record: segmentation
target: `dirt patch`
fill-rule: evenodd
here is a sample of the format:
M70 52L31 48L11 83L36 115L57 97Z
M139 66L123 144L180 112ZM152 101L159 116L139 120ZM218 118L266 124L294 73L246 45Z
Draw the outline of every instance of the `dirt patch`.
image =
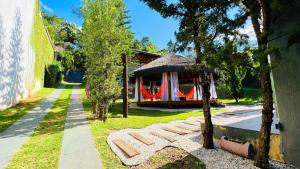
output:
M205 167L204 163L187 152L181 149L174 147L166 147L152 156L149 160L142 164L134 167L131 167L131 169L204 169Z

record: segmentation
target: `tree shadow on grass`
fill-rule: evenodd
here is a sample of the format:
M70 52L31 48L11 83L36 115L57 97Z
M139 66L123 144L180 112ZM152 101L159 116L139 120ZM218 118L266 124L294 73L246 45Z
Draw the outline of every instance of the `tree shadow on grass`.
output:
M57 118L64 113L68 112L67 106L68 108L69 103L67 98L57 100L52 107L53 108L49 107L53 102L53 98L47 98L41 103L37 105L28 106L19 108L22 109L22 113L13 113L3 120L1 119L0 121L5 122L7 123L4 125L0 125L0 129L5 132L0 133L0 139L3 138L1 139L17 136L21 136L19 137L25 136L25 137L30 135L33 130L35 130L36 126L40 123L39 127L44 128L43 126L48 126L49 131L51 131L52 127L56 127L60 123L62 119ZM47 113L48 108L49 109L51 108L51 111ZM17 120L22 118L22 120L18 121ZM31 111L29 112L27 114L27 111ZM54 113L50 112L54 111ZM61 129L58 130L61 131Z
M68 110L69 104L69 98L63 98L65 99L60 99L56 101L54 106L52 109L52 111L47 114L44 119L40 122L33 135L34 136L42 135L47 134L55 134L64 131L65 122Z
M168 116L172 116L185 113L189 113L186 111L182 111L170 112L155 110L146 110L130 108L129 111L129 116L131 115L136 116L140 116L157 117ZM123 111L122 109L123 103L121 102L116 102L118 103L114 103L110 108L109 111L113 117L117 117L121 115L122 115ZM200 112L200 109L199 110Z
M190 113L186 111L170 112L155 110L146 110L130 108L129 111L129 116L140 116L155 117L174 116L179 114ZM123 103L121 102L116 102L112 104L109 109L109 118L123 118ZM92 112L92 106L91 102L87 99L86 98L82 98L83 104L83 106L86 112ZM84 87L85 86L81 85L81 89L84 89ZM91 120L94 120L92 119L94 118L90 117ZM201 110L199 107L199 111Z

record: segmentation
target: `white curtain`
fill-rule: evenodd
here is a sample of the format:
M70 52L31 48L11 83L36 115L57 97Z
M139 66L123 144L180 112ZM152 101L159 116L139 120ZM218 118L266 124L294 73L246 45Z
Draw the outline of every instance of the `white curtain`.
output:
M161 98L161 101L169 101L168 88L168 76L167 72L166 72L162 74L162 82L161 80L162 85L163 85L165 86L160 86L164 88Z
M144 100L143 95L141 91L139 91L140 93L140 101L143 101ZM143 77L140 77L140 81L143 86ZM140 85L140 84L139 83L139 85Z
M135 101L138 101L138 78L136 78L135 81L135 93L134 97Z
M202 96L202 87L200 83L201 81L200 75L199 78L197 80L197 100L202 100L203 99Z
M179 90L179 85L178 76L178 72L171 72L170 74L171 76L171 80L170 78L171 82L171 97L172 101L180 101L179 97L176 95L176 91Z
M214 80L213 75L214 74L210 73L210 77L211 81L210 88L211 99L217 99L217 96L215 84Z
M194 79L194 93L193 100L197 100L198 99L198 95L197 97L198 94L197 91L198 89L197 88L198 84L198 80L196 79Z

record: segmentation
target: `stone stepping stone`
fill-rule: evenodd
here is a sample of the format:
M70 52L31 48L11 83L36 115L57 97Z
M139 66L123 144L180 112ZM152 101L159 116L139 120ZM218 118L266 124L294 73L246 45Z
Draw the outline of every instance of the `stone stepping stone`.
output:
M174 138L161 133L153 131L152 131L149 133L157 137L161 138L170 142L174 142L177 140Z
M128 157L132 158L133 157L140 154L138 151L129 144L124 141L125 140L120 139L116 139L112 141L114 142L113 143L118 147L124 152L128 155Z
M128 134L133 137L137 140L138 140L143 143L147 145L151 145L155 143L151 140L142 136L142 135L136 132L131 132L129 133Z
M183 121L183 123L196 126L200 126L200 122L196 122L188 121Z
M169 132L175 133L180 135L184 135L189 133L181 130L179 130L174 127L161 127L161 129L162 129Z
M197 132L201 130L198 128L192 128L187 126L179 125L175 127L177 127L178 128L190 131L195 132Z

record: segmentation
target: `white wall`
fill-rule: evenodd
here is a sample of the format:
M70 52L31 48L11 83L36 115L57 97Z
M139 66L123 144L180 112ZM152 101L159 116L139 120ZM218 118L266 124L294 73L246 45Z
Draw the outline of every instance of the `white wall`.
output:
M33 91L35 58L34 51L31 45L31 38L34 15L35 0L0 0L0 110L8 107L17 103L21 99L28 97Z

